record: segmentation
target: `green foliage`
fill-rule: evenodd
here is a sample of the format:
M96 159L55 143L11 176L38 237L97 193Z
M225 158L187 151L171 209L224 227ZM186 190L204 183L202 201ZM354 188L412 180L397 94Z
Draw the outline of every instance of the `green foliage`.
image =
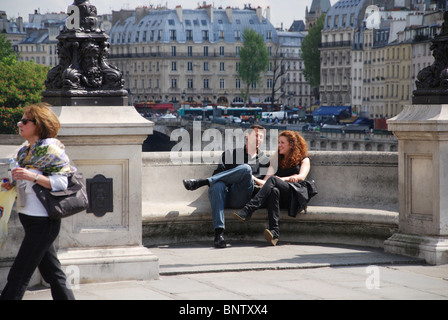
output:
M9 56L14 55L12 48L11 42L8 40L7 39L5 34L0 34L0 60Z
M266 47L263 36L252 29L246 28L243 32L242 36L243 38L243 47L239 50L240 60L240 65L238 71L238 75L246 84L245 100L247 105L250 85L253 83L259 82L261 78L261 73L267 71L269 64L269 53Z
M308 35L304 39L302 43L302 55L304 62L304 66L305 68L303 72L305 77L307 81L309 81L311 86L315 88L320 86L320 55L319 46L321 42L321 32L323 28L325 17L325 15L321 15L317 21L315 26L310 29Z
M22 118L23 112L23 107L13 108L0 107L0 134L18 134L18 129L17 124L20 120Z
M23 107L29 104L41 102L41 93L45 88L44 84L49 68L45 66L39 65L32 62L18 62L16 57L12 51L10 42L6 40L5 35L0 35L0 133L5 134L17 134L17 122L21 119L23 111Z
M0 106L12 108L40 102L41 100L41 93L45 88L44 84L48 71L48 67L43 66L36 64L33 62L18 62L13 56L9 56L0 60Z

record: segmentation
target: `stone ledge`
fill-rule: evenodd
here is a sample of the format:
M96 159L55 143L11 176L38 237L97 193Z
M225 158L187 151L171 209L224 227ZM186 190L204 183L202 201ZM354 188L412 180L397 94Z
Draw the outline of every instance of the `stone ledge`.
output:
M282 210L280 223L281 241L315 243L322 243L358 245L371 247L382 248L384 241L398 231L398 212L379 209L309 206L307 214L301 213L295 218L289 217L286 210ZM191 241L211 241L213 237L213 226L209 208L204 205L200 207L193 207L180 203L172 203L170 204L144 204L143 225L143 242L145 246L150 246ZM263 231L267 225L267 216L265 208L258 210L249 222L243 223L232 216L235 210L227 209L225 213L226 223L226 240L264 240Z

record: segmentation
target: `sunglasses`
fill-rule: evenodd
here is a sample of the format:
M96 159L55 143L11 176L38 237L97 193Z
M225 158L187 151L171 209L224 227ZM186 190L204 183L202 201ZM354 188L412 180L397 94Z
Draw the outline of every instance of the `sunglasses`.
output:
M32 122L36 124L36 120L29 119L25 118L22 118L19 123L23 123L21 124L26 125L29 123L27 122Z

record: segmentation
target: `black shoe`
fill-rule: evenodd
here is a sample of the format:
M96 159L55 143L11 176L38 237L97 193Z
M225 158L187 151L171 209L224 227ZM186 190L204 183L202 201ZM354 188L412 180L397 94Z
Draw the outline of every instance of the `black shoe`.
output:
M235 212L233 213L235 217L236 217L240 220L244 222L250 220L251 216L245 209L241 209L239 212Z
M223 229L216 229L215 232L215 237L214 244L215 248L226 248L226 242L223 235Z
M264 236L267 241L275 247L278 241L279 237L278 233L274 230L270 230L266 229L264 232Z
M208 180L206 179L184 179L183 182L185 188L190 191L193 191L201 187L209 184Z
M199 185L197 180L193 179L184 179L183 182L184 187L188 190L191 191L193 191L199 188Z

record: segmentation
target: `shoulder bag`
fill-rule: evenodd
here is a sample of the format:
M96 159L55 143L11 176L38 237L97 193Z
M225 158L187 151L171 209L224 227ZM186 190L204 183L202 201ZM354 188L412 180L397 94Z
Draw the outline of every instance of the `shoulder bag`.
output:
M50 219L55 220L65 218L86 210L88 207L88 200L86 188L82 173L76 172L75 174L69 177L69 181L68 188L63 191L59 191L55 192L45 188L37 184L33 185L33 189L40 201L47 211Z

